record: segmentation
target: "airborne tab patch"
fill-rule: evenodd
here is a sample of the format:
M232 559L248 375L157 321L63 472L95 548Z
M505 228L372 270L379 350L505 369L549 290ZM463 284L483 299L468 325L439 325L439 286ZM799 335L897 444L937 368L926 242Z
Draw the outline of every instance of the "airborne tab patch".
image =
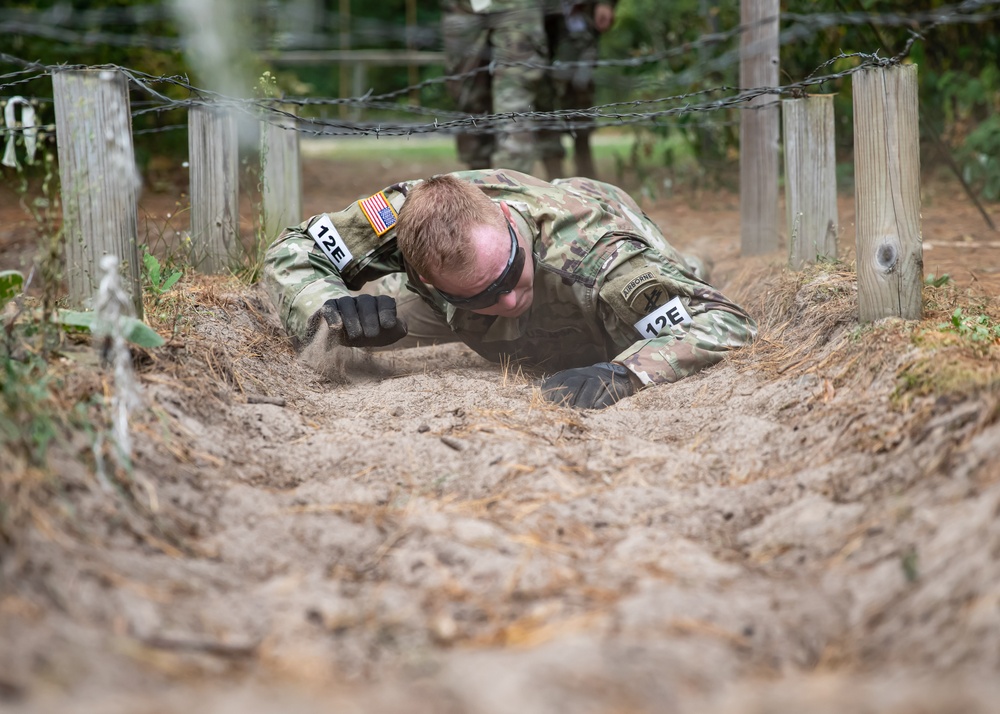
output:
M397 222L397 213L388 201L384 193L380 192L368 198L358 201L359 207L371 225L377 236L381 237L385 233Z
M647 271L630 280L621 291L621 295L626 302L631 303L632 296L643 286L649 282L655 280L655 276L652 272Z

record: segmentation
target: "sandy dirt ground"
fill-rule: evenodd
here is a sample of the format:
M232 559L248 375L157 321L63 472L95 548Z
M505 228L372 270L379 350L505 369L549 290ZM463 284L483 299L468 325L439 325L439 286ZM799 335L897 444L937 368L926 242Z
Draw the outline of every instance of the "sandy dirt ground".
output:
M684 193L644 204L677 246L713 257L716 284L749 307L762 325L761 340L721 365L677 384L649 390L602 412L575 412L540 401L535 374L489 364L461 345L339 355L334 369L318 373L292 351L261 292L231 279L188 276L149 313L168 345L136 353L145 406L134 414L135 470L109 495L95 483L89 441L69 434L51 452L52 478L30 472L40 485L15 536L0 551L0 707L10 711L143 712L462 712L493 714L548 712L996 712L1000 694L1000 345L971 343L935 329L957 305L997 318L1000 241L950 182L930 179L924 188L925 271L953 275L951 284L925 290L926 319L918 325L891 320L859 327L851 259L853 199L841 198L843 264L795 275L782 269L782 255L740 258L738 197L718 192ZM457 168L449 165L344 166L314 159L305 164L305 211L335 209L393 179ZM87 363L88 345L67 346L62 390L77 399L108 389L108 374ZM169 243L183 200L181 190L146 196L142 212L151 235ZM7 201L3 259L30 254L30 239Z

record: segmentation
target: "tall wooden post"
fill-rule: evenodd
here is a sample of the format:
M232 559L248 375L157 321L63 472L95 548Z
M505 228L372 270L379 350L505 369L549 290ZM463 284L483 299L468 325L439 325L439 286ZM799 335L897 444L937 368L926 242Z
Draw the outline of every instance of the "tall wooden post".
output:
M918 320L922 315L923 262L920 223L919 148L917 68L914 64L863 69L853 75L856 229L856 246L860 320L866 323L889 315Z
M806 264L825 259L830 260L837 258L838 211L837 203L834 128L833 95L817 95L782 101L785 171L785 190L790 267L797 270Z
M65 258L70 302L78 306L88 305L100 283L100 258L105 255L116 255L125 267L124 286L129 291L138 316L142 316L141 267L137 245L138 228L137 203L141 182L134 159L127 78L116 69L56 71L52 76L64 223Z
M241 256L239 237L238 170L238 139L236 121L231 113L209 107L195 106L189 111L189 144L192 262L195 268L205 273L222 273L230 269Z
M740 136L741 254L754 255L776 250L778 246L778 146L779 124L778 99L770 94L754 98L741 113ZM744 29L741 38L740 86L745 89L778 86L779 55L778 46L779 0L741 0L741 23Z
M264 122L261 126L262 195L264 224L263 228L266 239L271 240L285 227L298 224L302 219L301 167L298 134L294 127Z

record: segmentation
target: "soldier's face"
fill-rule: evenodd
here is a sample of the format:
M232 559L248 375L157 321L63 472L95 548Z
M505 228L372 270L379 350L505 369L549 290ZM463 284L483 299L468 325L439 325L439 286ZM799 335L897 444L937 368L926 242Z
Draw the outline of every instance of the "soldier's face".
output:
M503 279L512 262L512 252L511 235L509 231L488 226L478 226L472 230L470 238L475 249L476 259L470 275L462 278L451 276L436 276L430 280L434 287L450 296L458 298L468 298L479 295ZM524 259L516 282L510 291L499 294L495 305L470 310L479 314L506 317L517 317L525 313L532 305L534 267L530 243L513 228L518 247L524 252Z

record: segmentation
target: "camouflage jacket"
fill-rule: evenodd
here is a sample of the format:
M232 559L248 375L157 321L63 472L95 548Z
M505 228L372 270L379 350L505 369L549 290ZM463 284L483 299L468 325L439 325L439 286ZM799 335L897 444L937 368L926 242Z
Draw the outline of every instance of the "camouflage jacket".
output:
M412 275L409 284L448 324L457 337L490 361L511 359L548 371L612 361L626 365L644 385L675 381L721 360L727 351L750 343L757 327L745 311L700 279L633 200L619 188L598 181L576 178L548 182L508 170L457 171L456 177L477 184L492 200L506 203L521 235L533 237L534 289L532 308L519 318L487 317L453 307ZM395 239L396 216L415 181L396 184L337 213L316 215L297 227L286 229L268 249L263 278L288 332L300 341L308 340L309 320L328 299L342 297L387 274L407 271ZM333 231L318 228L331 222Z

